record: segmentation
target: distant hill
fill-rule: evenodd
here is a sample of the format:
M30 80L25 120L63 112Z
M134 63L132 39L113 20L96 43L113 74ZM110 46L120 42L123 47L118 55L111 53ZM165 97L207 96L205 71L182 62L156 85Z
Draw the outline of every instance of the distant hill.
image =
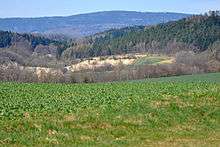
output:
M58 34L63 34L70 37L81 37L91 35L111 29L117 28L121 28L130 26L151 25L177 20L190 16L189 14L173 13L153 13L145 12L147 13L128 11L108 11L104 12L100 12L76 15L65 17L53 17L31 18L10 18L0 19L0 30L11 31L21 33L35 33Z
M136 52L176 53L176 52L184 50L188 50L196 52L201 52L207 50L212 44L220 39L220 16L204 16L200 15L198 16L194 16L176 21L169 22L149 27L150 26L141 26L129 27L121 29L112 30L94 35L95 36L88 37L79 43L75 43L72 47L66 50L63 55L65 57L77 57L79 58L87 56L96 56L118 54Z

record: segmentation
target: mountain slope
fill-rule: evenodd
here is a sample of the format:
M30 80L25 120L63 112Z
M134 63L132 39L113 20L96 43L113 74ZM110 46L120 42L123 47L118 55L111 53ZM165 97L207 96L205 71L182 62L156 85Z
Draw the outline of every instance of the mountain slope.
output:
M39 58L39 56L47 56L54 57L54 58L58 57L61 52L66 48L64 42L51 40L47 38L40 36L33 35L29 34L22 34L5 31L0 31L0 63L16 62L16 63L24 65L25 63L29 62L28 59L35 58Z
M98 34L94 36L88 37L85 41L79 43L75 43L72 47L64 52L64 56L74 57L95 56L117 54L133 52L141 52L145 51L149 52L174 53L183 50L189 50L197 52L201 52L204 51L217 40L220 40L220 16L193 16L193 17L182 19L178 21L169 22L164 24L160 24L155 26L149 27L144 26L130 27L117 30L113 30Z
M72 37L79 37L86 36L101 32L107 30L115 28L120 28L129 26L140 25L152 25L165 22L181 19L191 15L186 14L176 13L147 13L128 11L109 11L107 12L100 12L85 14L71 16L65 17L53 17L31 18L12 18L0 19L0 30L12 31L22 33L42 33L63 34Z

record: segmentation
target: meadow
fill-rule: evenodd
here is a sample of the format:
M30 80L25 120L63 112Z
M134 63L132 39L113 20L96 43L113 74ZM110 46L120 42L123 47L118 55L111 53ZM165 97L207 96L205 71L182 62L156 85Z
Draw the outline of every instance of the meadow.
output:
M63 146L159 146L219 146L220 142L220 76L219 72L214 74L208 74L154 79L150 79L141 81L108 83L86 84L39 84L17 83L0 83L0 146L50 146L54 145Z
M152 55L148 54L150 55L137 59L134 63L135 66L140 65L152 65L165 64L169 64L173 63L174 57L170 57L162 55L158 56L159 55Z

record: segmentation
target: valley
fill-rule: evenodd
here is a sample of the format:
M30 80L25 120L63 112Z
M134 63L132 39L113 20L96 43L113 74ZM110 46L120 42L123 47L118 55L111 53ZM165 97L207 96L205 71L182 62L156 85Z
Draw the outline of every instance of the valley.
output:
M120 29L115 29L102 32L93 35L78 39L62 40L55 40L36 34L27 34L3 31L0 31L0 62L3 69L1 79L8 81L22 81L26 75L32 77L26 81L34 82L38 81L43 82L93 82L107 82L127 80L134 80L157 77L201 73L216 72L220 72L220 54L219 50L220 42L219 43L220 35L220 20L218 12L210 12L210 15L198 15L192 16L178 20L151 26L137 26L127 27ZM13 72L7 71L7 66L18 72ZM45 73L43 79L38 77ZM20 74L22 69L23 74Z

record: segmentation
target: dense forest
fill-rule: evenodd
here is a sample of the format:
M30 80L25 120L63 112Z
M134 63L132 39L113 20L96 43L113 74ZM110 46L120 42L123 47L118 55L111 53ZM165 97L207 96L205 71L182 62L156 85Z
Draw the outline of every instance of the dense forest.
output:
M15 40L22 37L23 38L29 42L30 42L31 45L34 49L37 45L41 44L42 45L48 45L52 43L59 43L57 42L56 42L47 38L40 36L33 35L29 34L22 34L6 31L0 31L0 47L2 48L10 46L12 43L13 39Z
M176 21L166 23L153 26L143 26L129 27L121 29L112 30L102 33L97 34L93 36L87 37L77 42L72 42L72 46L63 52L63 57L68 58L80 58L92 56L110 55L117 54L129 53L134 52L148 52L171 53L175 53L181 50L190 50L196 52L201 52L207 50L209 46L213 44L216 41L220 39L220 19L219 12L210 12L210 14L202 15L198 15Z

